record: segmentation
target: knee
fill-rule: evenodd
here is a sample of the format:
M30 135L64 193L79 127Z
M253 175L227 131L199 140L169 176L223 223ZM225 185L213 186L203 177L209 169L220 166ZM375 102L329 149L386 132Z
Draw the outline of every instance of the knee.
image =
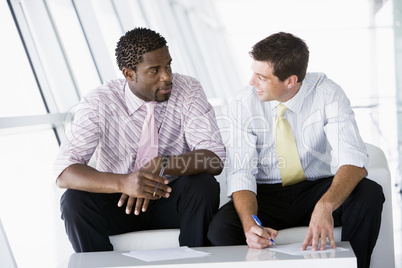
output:
M225 227L225 222L222 216L222 213L220 213L221 211L219 210L214 216L212 219L212 221L210 222L207 234L208 239L210 240L213 245L219 245L220 243L220 236L224 233Z
M210 224L208 229L207 236L211 243L216 246L234 245L241 244L245 244L245 238L242 229L242 225L233 204L234 203L230 201L222 207L219 210L214 216Z
M203 174L199 174L186 177L186 183L188 190L189 194L190 192L193 197L199 197L203 199L218 200L219 202L220 190L220 186L214 176L210 174L202 173Z
M87 201L88 197L86 196L86 192L79 191L77 190L67 189L62 196L60 201L60 205L61 215L63 220L69 220L77 217L77 216L82 209L81 209L83 205L88 202Z
M385 199L383 191L381 184L380 186L377 182L364 178L359 184L359 185L364 193L366 201L370 203L382 205L384 203Z
M385 199L383 191L382 186L377 183L374 181L365 178L359 183L355 189L357 192L359 197L358 200L358 204L359 202L361 208L367 208L367 210L372 212L374 213L381 212L382 210L383 204L385 201Z

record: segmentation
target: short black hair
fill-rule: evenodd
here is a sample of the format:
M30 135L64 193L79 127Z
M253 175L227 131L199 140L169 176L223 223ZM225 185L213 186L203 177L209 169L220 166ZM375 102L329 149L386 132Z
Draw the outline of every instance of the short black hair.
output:
M273 74L279 78L282 82L292 75L296 75L298 78L298 82L302 82L305 77L307 70L309 58L309 49L305 42L301 39L289 33L279 32L280 33L273 34L255 44L250 52L250 56L255 60L268 62L273 69Z
M142 55L148 52L150 52L166 46L167 42L166 42L165 38L158 33L152 30L145 28L139 27L129 31L118 40L115 51L116 61L118 66L121 71L123 68L127 68L131 69L136 72L136 65L143 61Z

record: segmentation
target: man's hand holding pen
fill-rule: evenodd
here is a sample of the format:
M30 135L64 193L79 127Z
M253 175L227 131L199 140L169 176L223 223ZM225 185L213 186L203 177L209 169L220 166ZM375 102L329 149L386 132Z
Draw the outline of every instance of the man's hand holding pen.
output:
M246 239L247 243L250 248L265 248L274 245L274 240L278 234L278 231L271 228L263 227L261 223L256 216L257 215L253 215L253 218L256 224L251 227L246 233Z

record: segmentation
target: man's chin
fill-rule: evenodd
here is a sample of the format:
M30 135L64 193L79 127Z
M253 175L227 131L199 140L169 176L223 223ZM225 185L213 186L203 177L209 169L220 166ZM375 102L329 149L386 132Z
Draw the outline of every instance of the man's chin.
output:
M257 97L261 102L265 102L270 101L268 97L263 95L257 95Z
M163 102L167 101L170 97L171 96L171 92L165 94L161 94L156 97L156 101L159 102Z

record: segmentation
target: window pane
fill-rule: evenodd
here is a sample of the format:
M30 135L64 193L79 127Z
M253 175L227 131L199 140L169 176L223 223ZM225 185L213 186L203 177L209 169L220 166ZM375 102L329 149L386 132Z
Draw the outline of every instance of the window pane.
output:
M2 40L0 43L0 70L2 86L0 93L0 117L18 116L36 114L44 114L46 111L38 88L17 30L6 1L0 1L0 31L2 34Z
M122 78L123 76L116 63L115 52L116 45L122 34L122 28L121 28L113 6L112 7L111 1L97 1L92 0L92 3L97 20L104 39L104 41L108 51L108 55L110 58L116 73L116 78Z
M73 75L81 96L90 90L100 85L100 80L86 40L80 24L75 10L71 1L69 0L60 0L58 1L47 1L48 7L54 21L57 33L60 38L71 68Z
M52 171L52 166L59 148L52 129L35 128L23 129L29 133L15 132L11 135L0 135L0 160L2 173L0 191L0 215L16 260L19 267L56 267L63 259L68 258L72 251L64 231L63 223L60 217L59 202L62 191L56 187ZM61 248L64 252L58 252Z

